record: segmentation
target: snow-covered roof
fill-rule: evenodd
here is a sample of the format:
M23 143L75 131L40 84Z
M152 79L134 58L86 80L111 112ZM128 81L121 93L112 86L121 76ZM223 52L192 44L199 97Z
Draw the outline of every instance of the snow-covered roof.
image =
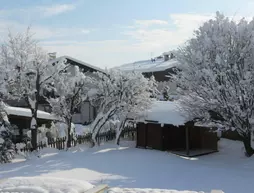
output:
M153 101L152 107L144 113L144 116L143 121L155 121L161 124L171 124L176 126L181 125L182 125L187 122L187 120L185 116L184 116L182 112L180 112L177 102L165 101L155 101L154 103Z
M159 59L156 59L155 62L153 62L150 60L145 60L132 63L125 64L115 68L124 71L133 71L146 72L150 72L163 71L170 68L175 67L179 65L179 62L175 59L171 59L165 62L163 58Z
M31 115L31 110L26 108L16 107L9 106L5 106L5 110L8 115L13 115L27 117L31 117L32 113ZM47 112L46 112L39 110L37 112L37 117L41 119L54 120L56 120L56 117L53 115Z
M169 55L173 52L164 52L163 55Z
M53 60L49 61L52 63L56 62L63 59L68 59L80 64L84 66L86 66L95 70L101 72L105 73L105 71L100 68L87 63L82 61L69 56L65 56L67 55L59 57L58 57Z

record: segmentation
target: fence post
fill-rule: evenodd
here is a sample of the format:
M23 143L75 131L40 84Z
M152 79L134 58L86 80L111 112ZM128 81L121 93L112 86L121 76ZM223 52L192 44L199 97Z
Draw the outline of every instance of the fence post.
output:
M57 149L60 150L60 139L57 139Z
M101 133L96 136L96 140L98 144L101 144L101 142L106 142L112 140L114 140L116 137L116 131L112 130L109 130L109 131ZM66 137L61 137L63 138L48 138L48 147L55 148L59 150L61 150L65 148L65 145ZM87 142L91 142L91 133L88 133L84 135L77 135L76 137L76 141L73 137L71 140L71 146L76 146L79 144L83 144ZM129 140L130 138L135 141L136 135L136 129L124 128L121 134L121 137L128 137ZM40 141L37 145L38 149L39 150L44 148L47 147L45 143L41 142ZM31 151L29 144L26 144L26 146L19 150L23 152L30 151Z
M60 151L61 150L63 149L63 142L62 144L63 140L61 137L59 140Z

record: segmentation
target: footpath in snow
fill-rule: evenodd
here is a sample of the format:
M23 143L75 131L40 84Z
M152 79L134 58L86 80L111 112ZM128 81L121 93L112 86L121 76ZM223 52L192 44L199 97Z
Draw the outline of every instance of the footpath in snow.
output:
M14 163L0 165L0 179L16 177L44 177L63 178L67 180L77 180L86 181L94 185L103 184L107 184L111 187L120 188L165 189L184 191L209 192L214 189L220 189L227 193L253 193L254 157L246 158L243 153L243 146L241 142L227 140L221 139L219 143L220 152L195 158L188 158L182 157L166 152L135 148L135 144L123 144L119 147L113 144L106 144L99 147L91 148L84 146L74 147L69 152L46 148L42 150L41 158L35 157L23 162L22 159L16 159Z

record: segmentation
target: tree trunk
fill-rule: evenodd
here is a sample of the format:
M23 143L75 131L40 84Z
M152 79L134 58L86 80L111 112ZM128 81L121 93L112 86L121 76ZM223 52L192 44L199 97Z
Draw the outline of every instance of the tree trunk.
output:
M31 98L27 97L27 101L29 106L30 106L32 116L31 117L31 126L30 124L31 129L32 145L32 150L35 151L37 150L37 132L38 128L37 117L37 113L39 102L38 104L40 97L40 91L41 87L40 82L40 74L38 68L37 70L36 85L36 89L35 93L34 98Z
M37 150L37 126L36 128L32 128L31 131L31 137L32 139L31 138L32 149L30 150L34 151Z
M98 135L99 134L93 134L95 133L91 134L95 136L92 136L91 141L91 147L93 147L97 145L98 147L99 145L99 141L96 140ZM98 138L98 140L99 140L99 139Z
M38 127L36 118L37 116L37 112L35 113L33 109L32 112L32 116L30 125L31 133L31 139L32 149L30 150L35 151L37 150L37 133Z
M120 145L120 138L121 137L117 137L116 142L117 145ZM118 135L120 136L122 134Z
M95 144L99 145L100 144L96 142L96 138L98 134L99 135L101 129L110 118L115 114L116 110L115 106L111 107L109 111L105 114L101 113L98 114L96 118L92 124L92 139L94 143Z
M126 119L122 119L119 125L116 130L116 144L119 145L120 143L120 138L126 122Z
M71 146L71 133L70 135L71 131L71 121L72 123L71 118L69 121L68 119L68 123L67 136L68 134L67 139L67 148L70 148Z
M94 147L95 145L95 143L92 139L91 143L91 147Z
M244 136L243 137L243 141L246 153L246 156L249 157L253 155L254 154L254 150L251 145L251 133L249 133Z

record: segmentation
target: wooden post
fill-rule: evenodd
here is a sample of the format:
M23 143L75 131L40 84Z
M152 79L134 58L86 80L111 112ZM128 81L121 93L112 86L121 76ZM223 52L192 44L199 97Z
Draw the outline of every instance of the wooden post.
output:
M160 128L161 130L161 150L165 151L163 150L165 150L164 147L164 126Z
M137 125L136 130L136 149L138 146L138 129L139 131L138 126L140 125Z
M148 128L148 124L145 124L145 148L147 148L147 134Z
M189 147L189 128L190 127L186 126L185 131L186 145L186 153L188 156L190 152Z

